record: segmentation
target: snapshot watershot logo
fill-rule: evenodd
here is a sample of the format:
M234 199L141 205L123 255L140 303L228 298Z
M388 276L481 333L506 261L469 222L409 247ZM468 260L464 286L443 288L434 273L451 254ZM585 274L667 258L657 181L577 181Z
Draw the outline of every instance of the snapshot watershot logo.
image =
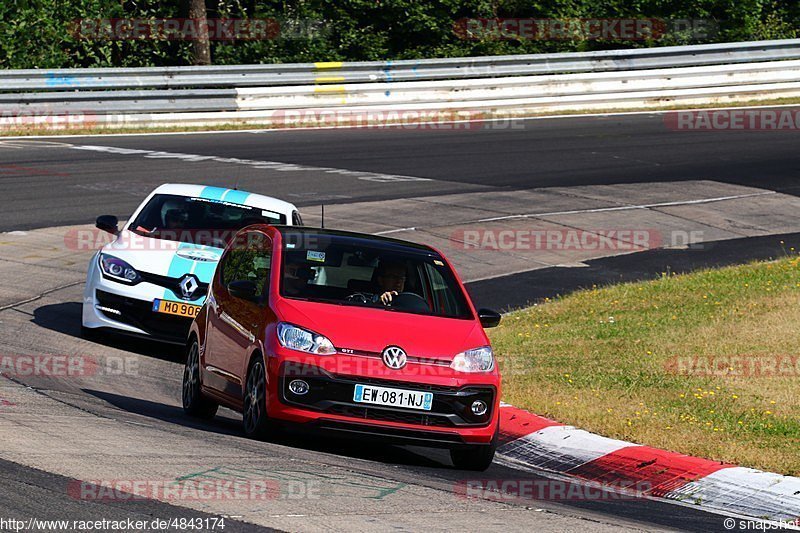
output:
M705 39L717 33L718 29L715 22L705 19L618 18L463 18L454 22L453 31L462 40L494 40L583 41L605 40L622 41L636 41L659 40L671 35L680 35L684 38L697 39Z
M665 363L665 369L671 373L686 376L718 377L738 378L742 377L753 378L800 378L800 355L736 355L734 356L677 356L669 358Z
M600 483L592 482L578 483L574 481L568 481L548 479L475 479L471 480L459 480L454 487L455 496L464 499L477 499L497 501L535 500L540 501L591 501L614 500L633 500L647 497L652 488L652 483L639 480L619 480L612 483Z
M678 111L665 113L663 118L665 126L673 131L800 131L800 110L787 108L785 109L740 109L718 110L692 110Z
M182 41L190 41L202 39L213 41L245 41L287 39L306 39L319 38L330 31L326 24L319 20L301 20L265 18L241 19L219 19L167 18L161 19L125 18L91 19L74 19L69 28L69 33L78 40L113 41L129 40Z

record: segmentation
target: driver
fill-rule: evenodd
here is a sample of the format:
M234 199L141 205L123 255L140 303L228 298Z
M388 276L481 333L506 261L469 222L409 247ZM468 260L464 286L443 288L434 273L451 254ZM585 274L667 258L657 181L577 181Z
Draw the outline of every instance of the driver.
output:
M308 289L309 273L310 269L301 263L286 263L285 268L284 282L283 288L287 295L292 296L298 296L305 295Z
M406 278L406 270L405 265L401 262L381 261L377 268L376 279L378 287L376 299L385 305L389 305L392 301L393 297L403 292Z

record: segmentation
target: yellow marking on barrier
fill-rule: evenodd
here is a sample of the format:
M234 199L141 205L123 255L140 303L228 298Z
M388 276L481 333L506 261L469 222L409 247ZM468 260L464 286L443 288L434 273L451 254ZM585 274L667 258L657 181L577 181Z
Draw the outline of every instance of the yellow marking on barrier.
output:
M343 63L339 61L340 62L315 62L314 64L316 69L320 70L329 69L336 69L342 67Z
M318 77L315 79L315 83L331 83L344 82L345 78L342 76L333 76L329 77Z
M315 93L346 93L346 89L344 85L329 85L327 86L317 86L313 89Z

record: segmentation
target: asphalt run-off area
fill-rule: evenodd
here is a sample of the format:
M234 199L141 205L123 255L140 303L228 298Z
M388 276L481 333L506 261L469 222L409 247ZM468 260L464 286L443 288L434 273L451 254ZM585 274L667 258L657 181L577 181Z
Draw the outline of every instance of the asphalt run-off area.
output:
M80 355L96 361L98 372L53 376L36 373L0 378L0 424L4 442L0 454L0 516L87 519L228 519L225 531L288 530L472 530L478 522L485 531L726 530L725 516L690 506L643 498L580 497L524 498L499 498L464 492L474 479L569 495L571 481L544 471L523 470L497 462L481 475L453 469L446 452L414 447L327 441L289 434L261 442L243 438L238 414L223 409L215 420L201 423L183 416L180 394L184 353L178 348L127 339L86 340L80 334L82 291L93 243L75 236L90 235L96 215L113 214L124 220L150 191L162 183L194 183L246 190L288 200L298 206L307 225L320 225L323 204L325 227L385 235L433 245L452 260L477 306L508 310L595 284L653 278L666 269L677 272L775 257L800 244L800 155L796 131L676 131L657 113L517 120L462 128L372 128L0 139L0 318L0 354ZM174 496L175 482L184 487L201 481L239 483L253 490L276 489L269 498ZM147 497L125 502L93 493L86 480L126 480L147 486Z

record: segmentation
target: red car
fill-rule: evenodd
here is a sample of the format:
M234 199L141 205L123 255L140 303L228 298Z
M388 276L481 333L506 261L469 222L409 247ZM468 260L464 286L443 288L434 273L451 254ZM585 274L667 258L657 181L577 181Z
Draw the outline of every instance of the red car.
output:
M276 423L288 423L362 439L375 437L389 443L447 447L456 468L482 470L491 465L498 439L500 378L490 344L483 328L498 325L501 315L487 309L476 312L453 268L442 254L428 246L370 235L300 227L260 225L243 228L225 250L211 284L206 302L191 326L183 382L183 407L189 415L212 418L220 404L243 413L244 432L249 436L262 436Z

